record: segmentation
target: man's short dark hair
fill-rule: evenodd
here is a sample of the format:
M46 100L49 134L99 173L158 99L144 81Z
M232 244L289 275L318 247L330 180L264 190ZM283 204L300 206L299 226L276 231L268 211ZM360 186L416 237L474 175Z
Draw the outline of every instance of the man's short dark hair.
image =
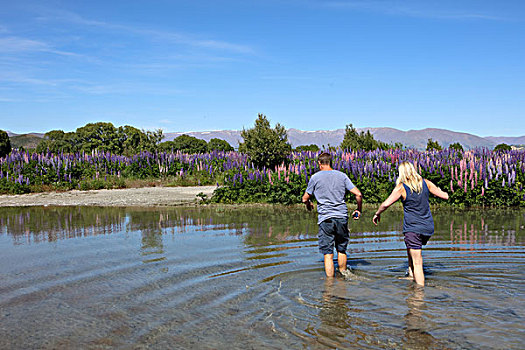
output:
M331 165L332 155L326 152L322 152L318 157L318 162L323 165Z

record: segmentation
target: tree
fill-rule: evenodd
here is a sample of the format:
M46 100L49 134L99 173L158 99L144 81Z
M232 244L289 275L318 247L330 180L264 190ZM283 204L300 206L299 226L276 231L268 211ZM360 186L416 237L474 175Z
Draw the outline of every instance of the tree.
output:
M285 128L278 123L272 129L269 121L266 116L262 114L258 114L254 127L248 130L244 129L241 132L241 137L245 140L239 146L239 151L247 154L255 166L259 168L272 168L282 163L287 161L287 157L291 151L291 146L288 142L288 136Z
M164 142L159 145L159 149L165 151L179 151L190 154L203 153L207 152L208 145L205 140L200 139L184 134L179 136L172 141L168 141Z
M438 141L433 141L432 138L429 138L427 144L426 150L429 151L435 150L439 151L443 149L442 148Z
M128 155L136 154L145 151L154 152L157 148L157 146L164 136L162 130L158 129L154 131L148 131L140 130L134 127L127 125L123 127L119 127L118 132L119 144L121 144L123 154Z
M345 134L342 142L340 148L344 150L362 150L369 151L377 149L384 149L384 150L398 146L402 146L399 142L394 146L388 144L374 139L373 135L372 135L368 129L366 133L363 131L359 132L354 128L352 124L346 126Z
M295 151L299 152L308 151L312 152L316 152L320 150L319 146L318 146L315 144L312 144L308 145L301 145L295 148Z
M227 141L220 139L216 138L212 138L208 143L207 147L210 152L215 150L219 151L230 152L228 151L233 151L234 149Z
M153 131L149 131L149 130L145 132L147 137L148 145L148 147L151 147L151 151L153 151L160 143L164 137L162 129L157 129Z
M117 128L110 123L99 122L97 123L89 123L73 132L66 133L61 130L53 130L46 133L35 150L40 153L49 151L53 153L70 153L83 151L90 152L94 149L105 152L110 152L114 154L124 154L128 156L144 151L155 152L158 144L164 136L161 129L153 131L144 131L128 125Z
M449 145L449 149L452 149L456 151L460 152L464 151L464 149L462 145L458 142L454 143L453 143Z
M60 130L53 130L44 134L44 136L37 146L36 151L39 153L41 153L49 151L56 154L61 152L66 153L72 153L78 151L78 141L76 137L76 133L72 132L65 133L64 131Z
M10 140L8 135L6 131L2 130L0 130L0 157L4 157L10 153L12 149Z
M76 129L76 135L81 151L90 152L95 149L100 151L118 154L122 154L122 143L117 130L112 123L99 122L95 123L89 123L82 127Z
M509 145L504 143L502 143L495 146L494 151L509 151L513 148Z

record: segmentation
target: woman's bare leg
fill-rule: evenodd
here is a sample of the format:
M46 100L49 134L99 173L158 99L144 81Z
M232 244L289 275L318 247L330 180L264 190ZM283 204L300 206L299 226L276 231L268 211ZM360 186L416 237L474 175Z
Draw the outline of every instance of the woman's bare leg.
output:
M408 248L407 247L408 265L408 276L398 277L398 279L414 280L413 269L413 263L412 258L410 254L410 249Z
M424 286L425 284L425 279L423 269L422 249L410 249L409 247L408 252L409 250L409 256L412 262L412 270L414 278L414 281L419 285ZM410 265L410 260L409 263Z
M413 271L414 273L413 261L410 253L410 249L408 248L407 247L408 265L408 269L409 275L406 277L409 277L409 279L413 279L414 277Z

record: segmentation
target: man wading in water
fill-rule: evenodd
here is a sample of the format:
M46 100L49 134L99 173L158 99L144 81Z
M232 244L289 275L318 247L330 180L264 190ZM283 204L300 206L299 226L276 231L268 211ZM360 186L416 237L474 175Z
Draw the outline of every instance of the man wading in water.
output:
M348 209L344 199L346 192L349 191L356 196L357 208L351 216L356 220L360 219L362 208L362 195L358 188L354 186L346 174L332 169L331 164L332 156L328 153L322 153L318 158L318 162L320 170L310 178L306 191L302 198L303 203L305 203L308 210L312 210L311 196L315 197L318 203L319 246L319 250L324 256L324 260L325 272L327 277L334 277L333 251L335 246L337 253L338 267L341 274L345 277L351 275L346 266L347 261L346 250L349 240L348 221Z

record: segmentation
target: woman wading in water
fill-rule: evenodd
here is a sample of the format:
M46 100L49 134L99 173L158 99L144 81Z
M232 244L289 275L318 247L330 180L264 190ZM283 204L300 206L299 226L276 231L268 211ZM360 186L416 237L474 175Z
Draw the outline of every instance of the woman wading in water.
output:
M426 244L434 232L434 223L429 204L429 193L446 200L449 198L448 194L436 186L430 181L422 178L417 172L413 164L405 161L400 164L398 169L399 173L396 186L388 198L379 207L373 218L373 222L376 226L380 221L380 214L394 203L401 198L403 203L404 215L403 227L404 241L407 248L409 271L409 278L414 280L419 285L424 286L425 280L423 269L422 246Z

